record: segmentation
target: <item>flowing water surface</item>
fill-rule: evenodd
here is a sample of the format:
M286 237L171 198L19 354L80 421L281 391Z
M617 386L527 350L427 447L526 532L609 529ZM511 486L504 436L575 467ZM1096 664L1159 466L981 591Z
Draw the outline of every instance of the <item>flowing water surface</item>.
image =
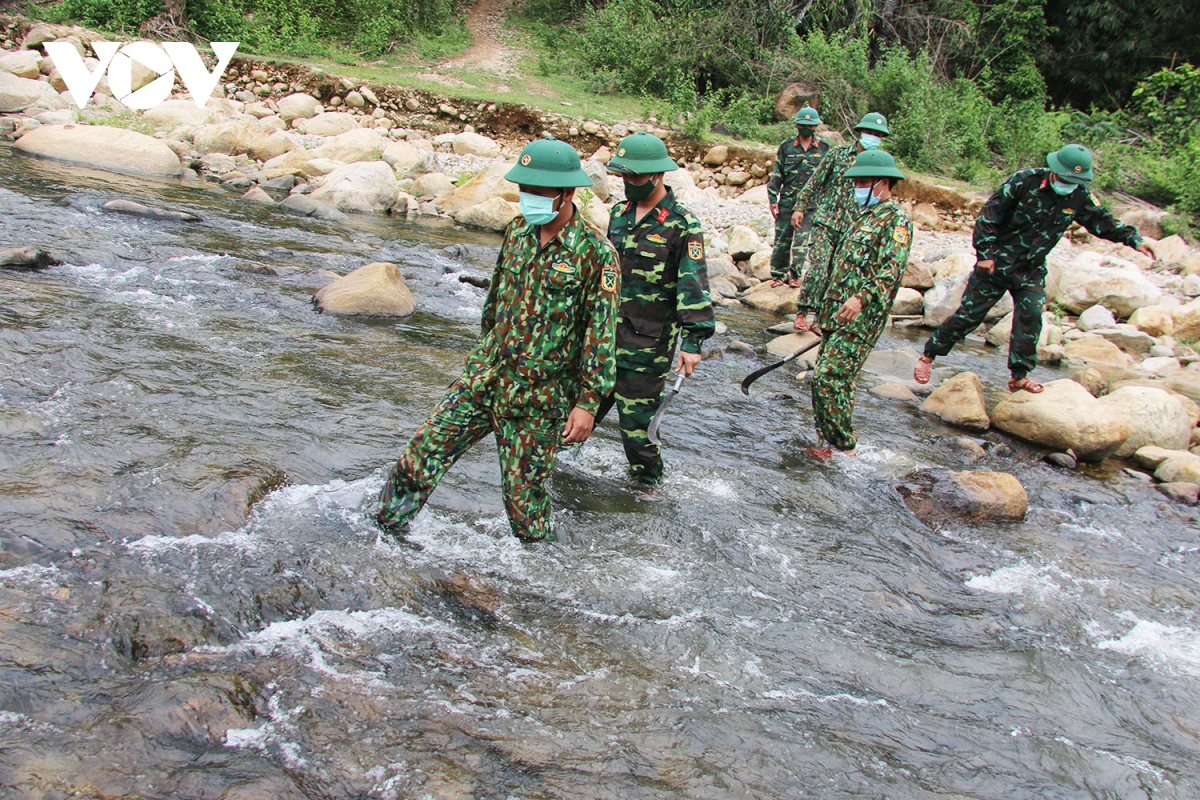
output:
M783 368L742 397L737 382L762 362L730 354L707 359L674 402L663 428L668 476L660 491L644 495L628 484L614 419L560 464L553 486L558 542L526 547L508 533L490 437L451 471L404 543L381 536L368 517L388 465L455 376L475 339L484 291L459 279L489 275L499 237L380 217L314 221L240 202L213 186L146 183L24 159L0 147L0 246L43 245L65 263L39 272L0 272L0 796L22 798L1165 798L1200 798L1200 537L1196 511L1174 505L1118 465L1069 474L1040 463L1040 452L991 433L988 458L969 467L951 429L860 389L855 421L864 443L858 460L812 461L802 450L813 442L807 385ZM1012 471L1031 495L1025 524L923 524L908 512L893 486L918 467ZM315 313L310 301L322 268L345 272L375 259L399 264L421 307L404 322L340 319ZM739 339L760 346L772 318L726 307L713 351ZM114 196L199 213L202 223L153 222L100 210ZM1002 387L1003 355L974 345L945 360ZM918 347L919 332L887 332L881 350Z

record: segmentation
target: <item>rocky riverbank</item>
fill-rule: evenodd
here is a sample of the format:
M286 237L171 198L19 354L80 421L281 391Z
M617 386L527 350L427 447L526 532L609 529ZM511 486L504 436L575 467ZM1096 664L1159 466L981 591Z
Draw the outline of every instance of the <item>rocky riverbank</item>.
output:
M496 103L464 104L407 88L365 84L303 67L235 59L203 110L182 94L142 114L124 107L103 78L86 110L77 110L43 45L49 41L70 41L85 57L96 33L10 19L0 22L0 133L14 139L18 152L84 166L174 180L216 182L242 201L335 220L348 213L385 213L402 217L442 217L464 225L500 232L517 213L517 188L502 178L521 147L532 137L550 133L579 148L594 185L578 197L583 213L598 229L606 228L610 204L622 199L622 182L606 173L605 163L620 137L642 129L664 136L682 168L667 178L677 195L705 224L713 299L720 304L740 303L782 316L794 310L797 290L768 285L772 228L764 185L773 153L763 148L707 147L680 137L651 119L608 124ZM1037 353L1043 362L1069 365L1074 379L1051 382L1042 396L1017 393L988 409L981 381L969 372L954 377L939 369L940 387L920 387L909 380L915 354L894 353L873 392L905 402L917 402L916 392L933 392L920 407L946 423L977 432L992 427L1049 448L1063 467L1110 457L1130 458L1177 500L1194 503L1199 492L1200 422L1200 255L1177 236L1163 237L1150 212L1135 217L1158 257L1155 261L1075 229L1050 255L1047 293L1050 303ZM904 184L904 201L918 225L911 258L893 313L894 325L935 327L956 309L974 264L969 228L982 199L915 175ZM319 307L332 313L411 314L416 304L394 265L371 264L320 298ZM1012 330L1011 300L1006 297L974 336L1003 349ZM181 222L169 213L125 201L105 208ZM157 77L134 64L133 90ZM785 332L767 351L785 354L794 342ZM1172 453L1158 462L1144 456L1147 447ZM52 250L52 242L13 242Z

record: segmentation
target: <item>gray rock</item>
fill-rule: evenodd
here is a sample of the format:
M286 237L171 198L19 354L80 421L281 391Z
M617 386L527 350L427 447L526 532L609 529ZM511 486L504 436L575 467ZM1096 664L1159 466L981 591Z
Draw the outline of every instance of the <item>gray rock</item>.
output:
M202 221L202 218L195 214L166 209L153 208L130 200L116 199L104 203L103 209L109 211L154 219L174 221L193 222Z
M15 248L0 249L0 268L13 269L26 269L30 270L43 268L61 263L53 258L46 252L38 248L27 246Z
M1116 325L1116 319L1111 310L1102 305L1093 305L1082 312L1078 318L1076 325L1080 330L1089 331L1111 328Z
M1043 459L1046 463L1065 469L1072 470L1077 469L1077 462L1075 458L1067 453L1057 452L1046 455Z

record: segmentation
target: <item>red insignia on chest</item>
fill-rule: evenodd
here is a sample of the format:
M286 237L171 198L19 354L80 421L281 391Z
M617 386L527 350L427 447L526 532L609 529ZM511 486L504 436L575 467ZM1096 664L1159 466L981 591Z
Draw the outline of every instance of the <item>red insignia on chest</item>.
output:
M660 208L657 214L657 220L660 224L664 222L668 218L669 213L668 209L664 208Z

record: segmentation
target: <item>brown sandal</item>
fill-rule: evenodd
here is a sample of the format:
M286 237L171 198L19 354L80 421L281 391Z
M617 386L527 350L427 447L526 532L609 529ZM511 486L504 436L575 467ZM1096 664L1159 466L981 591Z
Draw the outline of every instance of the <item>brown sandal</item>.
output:
M798 313L793 322L793 329L797 332L807 332L811 330L811 327L807 320L807 315Z
M784 285L785 281L781 279L775 279L771 281L770 288L775 288Z
M788 283L789 288L800 288L801 284L799 280L795 279L791 279Z
M1020 378L1011 378L1008 382L1008 388L1010 392L1026 391L1032 394L1041 393L1044 389L1043 385L1027 377Z
M913 373L913 378L916 383L924 385L930 382L933 360L922 354L918 359L918 361Z

